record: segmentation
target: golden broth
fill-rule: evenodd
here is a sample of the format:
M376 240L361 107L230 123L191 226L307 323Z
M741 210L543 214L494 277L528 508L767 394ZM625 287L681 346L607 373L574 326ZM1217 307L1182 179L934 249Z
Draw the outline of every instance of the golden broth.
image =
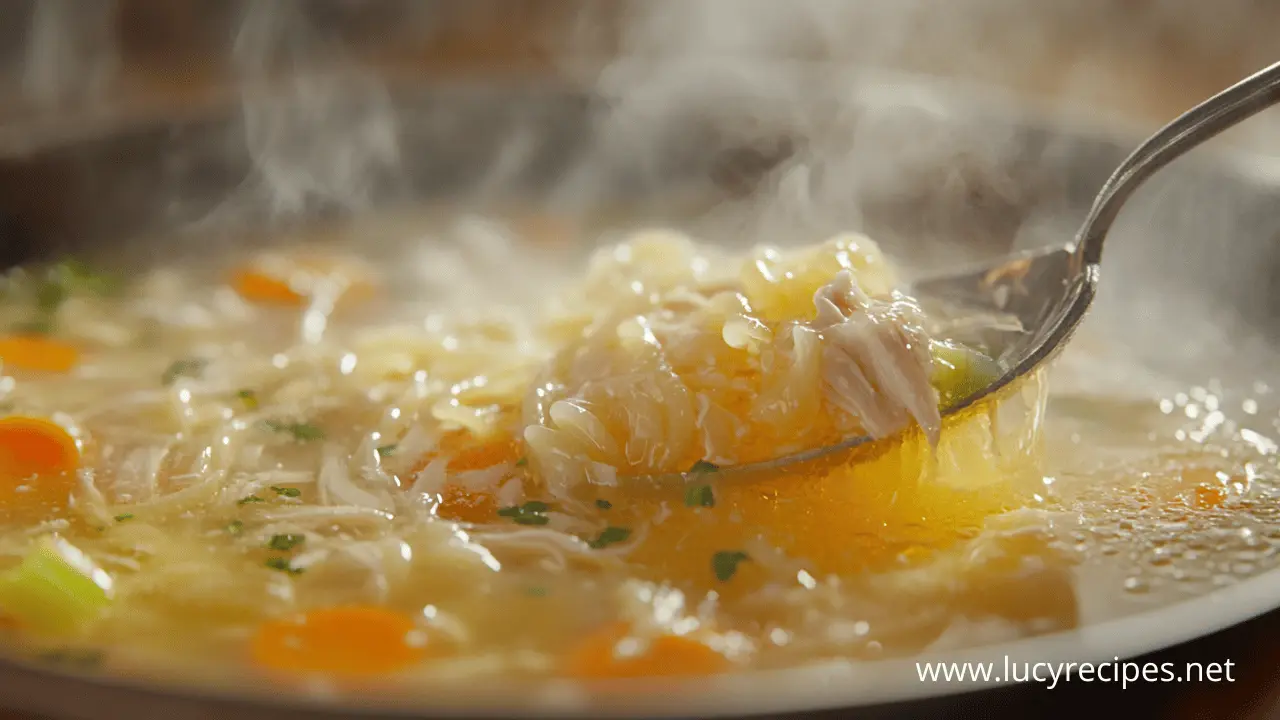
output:
M622 318L650 304L644 293L627 292L638 281L659 295L690 281L682 273L699 262L659 253L640 263L637 251L598 259L583 296L570 294L541 325L498 301L482 304L488 286L504 272L542 273L539 261L498 243L480 258L465 250L427 256L439 264L419 295L402 291L404 267L367 266L332 251L240 259L224 268L169 267L135 279L122 290L98 288L89 273L61 279L63 298L25 284L9 295L0 321L21 330L0 343L8 417L45 419L67 432L31 462L63 463L33 480L4 477L0 570L19 567L35 545L54 536L83 552L111 579L111 592L88 619L37 630L9 612L10 642L48 660L101 652L102 668L157 677L245 676L288 683L314 674L360 683L478 677L615 677L686 675L793 666L832 657L878 658L964 641L947 633L957 620L1000 620L1012 635L1067 629L1081 623L1081 573L1106 565L1116 548L1097 519L1134 509L1114 537L1155 537L1157 521L1209 526L1233 512L1261 515L1269 507L1257 448L1233 438L1216 445L1175 424L1153 401L1136 404L1153 412L1088 416L1097 402L1052 401L1046 458L1040 438L1045 404L1044 379L1036 376L997 399L946 419L934 448L915 430L815 462L769 473L723 474L702 459L713 443L685 447L672 466L648 459L620 459L633 444L588 448L591 463L683 472L682 480L633 481L590 464L553 466L589 479L570 483L549 473L558 445L529 446L529 388L549 379L569 387L569 367L551 359L620 306ZM757 355L712 356L662 370L707 393L733 386L696 378L700 368L742 367L735 395L748 400L765 392ZM800 322L813 292L841 263L803 261L796 271L753 265L796 286L785 297L769 284L767 306ZM1108 596L1148 596L1154 581L1125 567L1123 582L1094 582ZM1122 464L1090 445L1115 437L1117 422L1139 437ZM815 445L836 428L807 416L788 442ZM782 446L719 444L732 459L778 455ZM535 290L553 285L545 276L523 281ZM657 397L638 391L624 408Z

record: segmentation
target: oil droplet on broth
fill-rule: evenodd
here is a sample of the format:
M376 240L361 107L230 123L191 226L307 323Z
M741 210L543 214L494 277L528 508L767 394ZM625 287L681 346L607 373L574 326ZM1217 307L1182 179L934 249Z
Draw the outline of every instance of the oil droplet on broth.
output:
M1275 463L1276 443L1268 433L1280 414L1276 399L1257 393L1245 398L1232 397L1217 383L1203 383L1143 404L1131 402L1104 421L1105 410L1092 417L1079 413L1086 405L1050 401L1049 418L1058 438L1070 435L1075 450L1098 446L1107 450L1090 465L1073 461L1071 452L1050 453L1050 471L1058 478L1053 502L1082 516L1088 529L1062 535L1059 542L1075 551L1084 561L1118 568L1118 588L1103 581L1079 584L1078 593L1102 596L1117 591L1137 604L1127 610L1122 602L1117 614L1196 596L1276 568L1280 550L1280 476ZM1128 423L1123 437L1144 438L1126 448L1109 429L1114 423Z

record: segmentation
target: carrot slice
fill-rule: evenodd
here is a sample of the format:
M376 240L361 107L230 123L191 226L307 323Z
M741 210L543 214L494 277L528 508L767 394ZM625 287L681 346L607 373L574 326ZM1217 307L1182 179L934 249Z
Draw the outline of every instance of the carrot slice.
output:
M521 457L521 446L514 437L504 436L488 440L479 440L470 431L450 431L442 437L437 448L420 457L408 470L408 474L416 474L426 468L433 461L443 455L449 456L448 470L453 473L480 470L507 463L513 464L519 462Z
M260 264L243 267L233 272L231 282L236 291L245 299L255 303L299 307L305 304L321 281L337 282L340 286L342 300L364 299L373 294L373 283L364 271L354 263L345 263L339 259L322 257L304 257L287 259L272 258Z
M260 666L274 670L296 672L311 672L353 676L367 676L396 672L419 662L427 656L426 642L417 642L419 634L412 618L405 614L377 607L351 606L314 610L297 619L270 621L260 626L250 648L254 662Z
M247 300L258 303L301 306L306 298L285 280L251 269L240 269L233 274L232 283L238 293Z
M449 472L462 472L483 469L505 463L514 463L520 459L520 448L517 442L511 438L504 438L476 444L468 445L458 448L448 464Z
M65 373L72 369L79 360L79 352L74 346L53 339L35 335L14 335L0 337L0 359L4 366L24 370L57 373Z
M472 491L455 484L449 484L444 487L436 507L436 513L440 518L457 522L478 523L492 522L495 518L498 508L496 499L492 493L480 491Z
M61 426L46 419L18 416L0 418L0 521L31 520L65 504L75 484L75 472L80 464L80 451L74 438Z
M625 623L613 623L588 636L567 656L563 671L566 676L585 679L634 678L642 677L703 676L722 673L730 670L730 663L725 656L701 642L684 636L662 635L652 639L635 655L625 655L618 652L618 644L627 637L629 626Z

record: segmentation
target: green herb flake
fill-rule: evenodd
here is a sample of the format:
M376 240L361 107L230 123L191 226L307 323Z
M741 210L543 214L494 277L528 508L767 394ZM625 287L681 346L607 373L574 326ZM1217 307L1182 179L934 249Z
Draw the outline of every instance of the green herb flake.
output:
M122 514L116 515L114 519L118 522L122 522L130 520L134 518L134 515L131 513L124 513Z
M75 259L69 259L61 262L53 268L49 274L49 282L60 284L69 293L82 293L102 296L117 294L124 286L123 280L115 275L91 268L83 262Z
M719 471L720 467L713 463L703 460L699 460L692 465L689 471L689 474L698 475L712 473Z
M589 546L594 549L601 549L609 545L626 541L631 535L631 530L626 528L611 526L604 529L597 538L588 542Z
M261 503L266 501L264 499L255 495L251 495L240 499L237 502L238 505L243 505L253 503Z
M595 504L599 509L606 510L612 509L613 505L609 500L602 499L595 500Z
M512 519L516 524L538 526L549 524L549 518L544 514L551 508L547 503L540 501L530 501L518 506L512 506L498 509L498 516Z
M524 514L515 516L512 518L514 522L521 525L538 526L547 525L549 522L549 517L541 514Z
M528 465L528 457L520 457L515 463L515 467L524 467Z
M106 276L93 272L83 264L73 261L68 261L48 267L38 275L19 271L12 272L3 278L0 292L10 297L19 296L32 302L34 317L13 327L14 332L29 334L51 334L56 326L57 315L68 299L78 293L103 294L114 285Z
M305 542L306 538L303 534L278 534L272 536L267 544L268 549L279 551L288 551Z
M394 454L397 448L397 444L388 444L377 448L376 451L379 457L384 458L388 457Z
M322 429L314 425L306 423L288 423L272 420L268 420L263 423L267 428L273 431L291 434L298 442L306 442L323 439L326 435Z
M715 498L713 490L710 485L702 484L689 485L686 489L684 499L686 507L700 507L711 508L715 506Z
M180 378L189 378L198 379L203 373L208 364L207 360L199 358L189 358L175 361L169 365L162 375L162 384L166 386L172 385Z
M307 424L295 424L289 429L295 438L304 442L323 439L325 435L324 431L316 426Z
M40 283L35 292L35 299L37 307L43 314L55 314L71 294L66 285L53 279Z
M713 555L711 564L715 575L720 582L728 582L736 573L741 562L750 560L749 556L741 551L720 551Z
M259 406L259 402L255 391L251 389L243 389L237 392L237 396L248 410L256 410Z
M525 589L525 595L529 597L546 597L548 593L547 588L543 587L533 586Z
M300 489L292 487L285 487L271 486L269 489L273 491L278 495L283 497L296 498L300 497L301 493Z
M242 521L238 520L235 520L227 525L226 529L229 534L234 535L238 535L242 534L244 525Z
M292 567L289 559L282 557L273 557L267 559L265 562L266 567L276 570L296 575L301 574L305 570Z

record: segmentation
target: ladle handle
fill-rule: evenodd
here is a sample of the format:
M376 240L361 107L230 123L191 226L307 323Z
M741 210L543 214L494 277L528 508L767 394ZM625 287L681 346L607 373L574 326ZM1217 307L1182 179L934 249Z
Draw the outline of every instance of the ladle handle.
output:
M1075 258L1080 272L1095 272L1101 257L1103 242L1122 206L1150 176L1190 150L1256 114L1280 102L1280 62L1262 70L1202 102L1172 121L1139 146L1113 173L1097 195L1090 212L1076 238Z

